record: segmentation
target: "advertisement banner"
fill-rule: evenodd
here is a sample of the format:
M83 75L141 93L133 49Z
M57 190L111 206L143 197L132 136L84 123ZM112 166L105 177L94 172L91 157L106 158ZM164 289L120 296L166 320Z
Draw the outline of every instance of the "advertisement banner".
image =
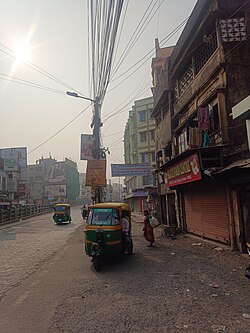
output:
M165 183L168 187L179 185L199 180L201 179L201 175L198 157L197 154L195 154L177 163L166 169L164 173Z
M13 171L17 171L19 170L18 157L18 152L13 149L9 149L11 150L6 151L4 155L4 171L9 172Z
M83 160L93 160L94 139L92 134L81 134L81 142L80 155L80 159Z
M46 197L51 200L55 199L59 197L66 197L66 185L48 185L46 186L45 187L45 197Z
M7 190L9 193L13 193L17 192L17 188L18 184L16 179L11 178L7 178Z
M143 163L145 164L111 164L111 173L112 177L132 176L146 176L152 173L152 169L150 165L147 163Z
M66 184L66 174L65 163L59 162L57 162L51 165L46 168L45 183L46 185L55 184L62 185Z
M25 147L21 147L19 148L8 148L0 149L0 155L4 160L4 171L10 172L13 171L19 171L19 181L24 181L24 183L27 179L27 148Z
M88 186L106 186L106 160L89 160L87 163L86 181L85 185Z

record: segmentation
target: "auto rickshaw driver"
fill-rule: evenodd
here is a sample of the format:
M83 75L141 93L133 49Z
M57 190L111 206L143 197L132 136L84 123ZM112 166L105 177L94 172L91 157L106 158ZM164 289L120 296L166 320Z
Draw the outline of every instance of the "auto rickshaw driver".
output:
M122 228L123 244L125 252L126 254L129 250L129 248L131 241L130 235L129 233L130 229L129 218L127 211L122 211Z

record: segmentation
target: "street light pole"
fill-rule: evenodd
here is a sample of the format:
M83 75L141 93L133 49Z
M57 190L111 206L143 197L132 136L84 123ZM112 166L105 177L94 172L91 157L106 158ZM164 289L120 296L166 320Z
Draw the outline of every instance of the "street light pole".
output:
M97 160L101 159L101 152L100 133L100 129L102 125L100 115L100 98L96 96L95 100L91 99L92 98L84 97L79 95L75 92L71 92L67 91L67 95L78 98L80 98L91 101L94 105L94 111L93 120L91 126L92 129L93 127L93 136L94 142L93 157L96 161ZM101 202L101 189L99 186L95 188L95 203Z

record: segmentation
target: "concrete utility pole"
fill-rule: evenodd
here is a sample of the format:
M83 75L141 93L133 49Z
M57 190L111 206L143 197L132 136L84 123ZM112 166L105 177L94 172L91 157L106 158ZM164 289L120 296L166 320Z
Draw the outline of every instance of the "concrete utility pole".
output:
M100 114L100 101L99 97L96 97L94 103L94 111L93 120L91 126L93 129L94 146L93 157L95 159L99 159L101 158L101 154L100 135L100 129L102 125L101 123Z
M93 126L94 149L93 154L93 158L97 160L101 159L102 155L102 152L100 140L100 129L102 125L100 115L100 101L99 97L96 97L94 103L94 111L93 120L91 126L92 128ZM100 203L102 200L102 189L100 186L96 186L95 189L95 200L94 198L95 203Z
M98 160L102 158L103 158L103 150L101 149L100 136L100 129L102 125L100 115L100 98L96 96L95 100L94 100L90 98L81 96L74 92L69 92L68 90L67 95L88 100L94 103L94 109L93 120L91 124L91 128L93 128L94 147L92 155L94 160ZM94 199L95 203L97 203L101 202L102 192L102 190L100 186L96 186L94 189L95 193L95 197Z

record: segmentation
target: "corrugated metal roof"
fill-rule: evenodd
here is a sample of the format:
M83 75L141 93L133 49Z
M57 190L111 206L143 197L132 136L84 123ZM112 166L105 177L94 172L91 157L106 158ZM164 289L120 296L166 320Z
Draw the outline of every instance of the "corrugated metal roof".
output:
M232 163L220 171L216 173L221 173L232 169L235 168L250 168L250 158L246 159L244 159L236 161Z

